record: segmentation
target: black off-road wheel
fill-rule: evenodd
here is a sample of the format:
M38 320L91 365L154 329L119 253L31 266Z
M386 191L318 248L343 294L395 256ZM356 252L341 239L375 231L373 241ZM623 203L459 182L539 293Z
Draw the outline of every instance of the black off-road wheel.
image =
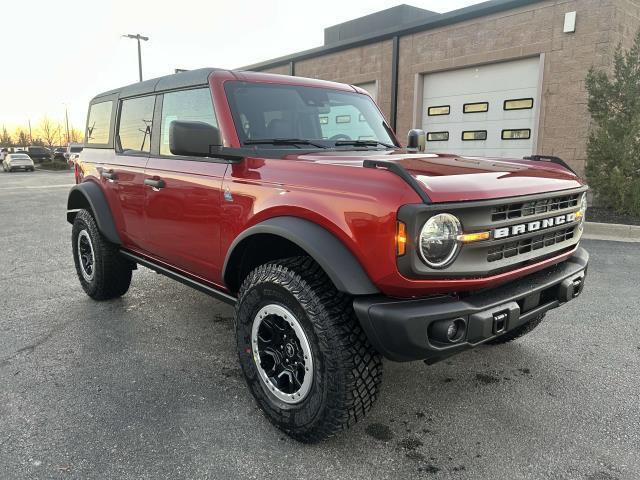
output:
M527 334L536 328L545 318L545 313L530 320L526 323L487 342L487 344L497 345L507 343L512 341Z
M235 313L237 344L240 363L248 385L259 406L273 424L298 441L309 443L317 442L344 430L363 418L372 407L379 393L382 373L382 358L370 345L353 311L351 297L337 290L318 264L308 257L296 257L272 262L258 267L248 275L241 287Z
M117 246L111 243L101 234L91 213L86 210L80 210L76 215L72 230L72 240L73 256L78 277L86 294L95 300L106 300L120 297L128 291L131 281L133 264L121 256Z

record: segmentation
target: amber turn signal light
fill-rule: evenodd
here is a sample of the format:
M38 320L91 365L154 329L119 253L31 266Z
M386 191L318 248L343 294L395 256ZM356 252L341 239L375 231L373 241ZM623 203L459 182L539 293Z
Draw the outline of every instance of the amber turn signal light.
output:
M458 241L465 243L475 242L477 241L486 240L490 238L490 232L482 232L463 234L458 236Z
M396 245L396 250L397 256L403 256L406 252L406 245L407 241L406 228L405 224L399 221L397 222Z

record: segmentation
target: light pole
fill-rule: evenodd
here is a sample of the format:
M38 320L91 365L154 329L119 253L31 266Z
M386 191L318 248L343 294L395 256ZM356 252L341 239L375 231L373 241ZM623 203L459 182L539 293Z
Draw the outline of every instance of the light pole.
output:
M67 142L67 146L70 142L69 122L68 120L68 107L67 103L63 103L63 104L65 107L65 116L66 130Z
M149 41L149 37L146 37L139 34L126 34L121 36L124 37L137 40L138 52L139 74L139 80L141 83L143 79L142 74L141 50L141 46L140 42L141 40L145 41Z

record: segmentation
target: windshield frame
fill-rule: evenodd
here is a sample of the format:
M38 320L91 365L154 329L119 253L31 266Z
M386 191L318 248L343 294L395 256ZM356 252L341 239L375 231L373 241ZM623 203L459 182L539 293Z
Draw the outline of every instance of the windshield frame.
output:
M324 86L307 85L301 84L235 80L229 80L222 84L231 115L231 119L241 148L273 150L320 150L324 151L383 150L389 151L401 148L393 130L375 102L370 96L355 89L351 90L332 88ZM331 94L342 95L352 95L357 99L365 98L370 103L371 109L368 113L377 115L381 123L381 128L388 138L374 138L366 140L357 138L347 141L343 138L334 140L323 138L309 138L303 135L290 138L265 135L258 138L250 138L246 136L240 111L236 102L234 89L240 86L252 87L256 86L288 89L310 89L323 90ZM375 129L367 119L367 127L375 134ZM306 144L299 143L294 140L304 140ZM354 145L347 145L351 141ZM360 112L360 117L364 116Z

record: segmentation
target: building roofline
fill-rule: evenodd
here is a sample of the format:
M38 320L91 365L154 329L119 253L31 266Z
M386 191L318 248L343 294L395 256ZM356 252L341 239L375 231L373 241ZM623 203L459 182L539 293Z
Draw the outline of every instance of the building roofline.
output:
M300 61L315 57L390 39L396 36L404 36L473 19L492 14L497 13L540 2L542 0L491 0L477 4L404 25L400 28L392 28L355 38L317 47L311 49L242 67L237 70L252 70L257 71L269 68L288 65L292 62Z

